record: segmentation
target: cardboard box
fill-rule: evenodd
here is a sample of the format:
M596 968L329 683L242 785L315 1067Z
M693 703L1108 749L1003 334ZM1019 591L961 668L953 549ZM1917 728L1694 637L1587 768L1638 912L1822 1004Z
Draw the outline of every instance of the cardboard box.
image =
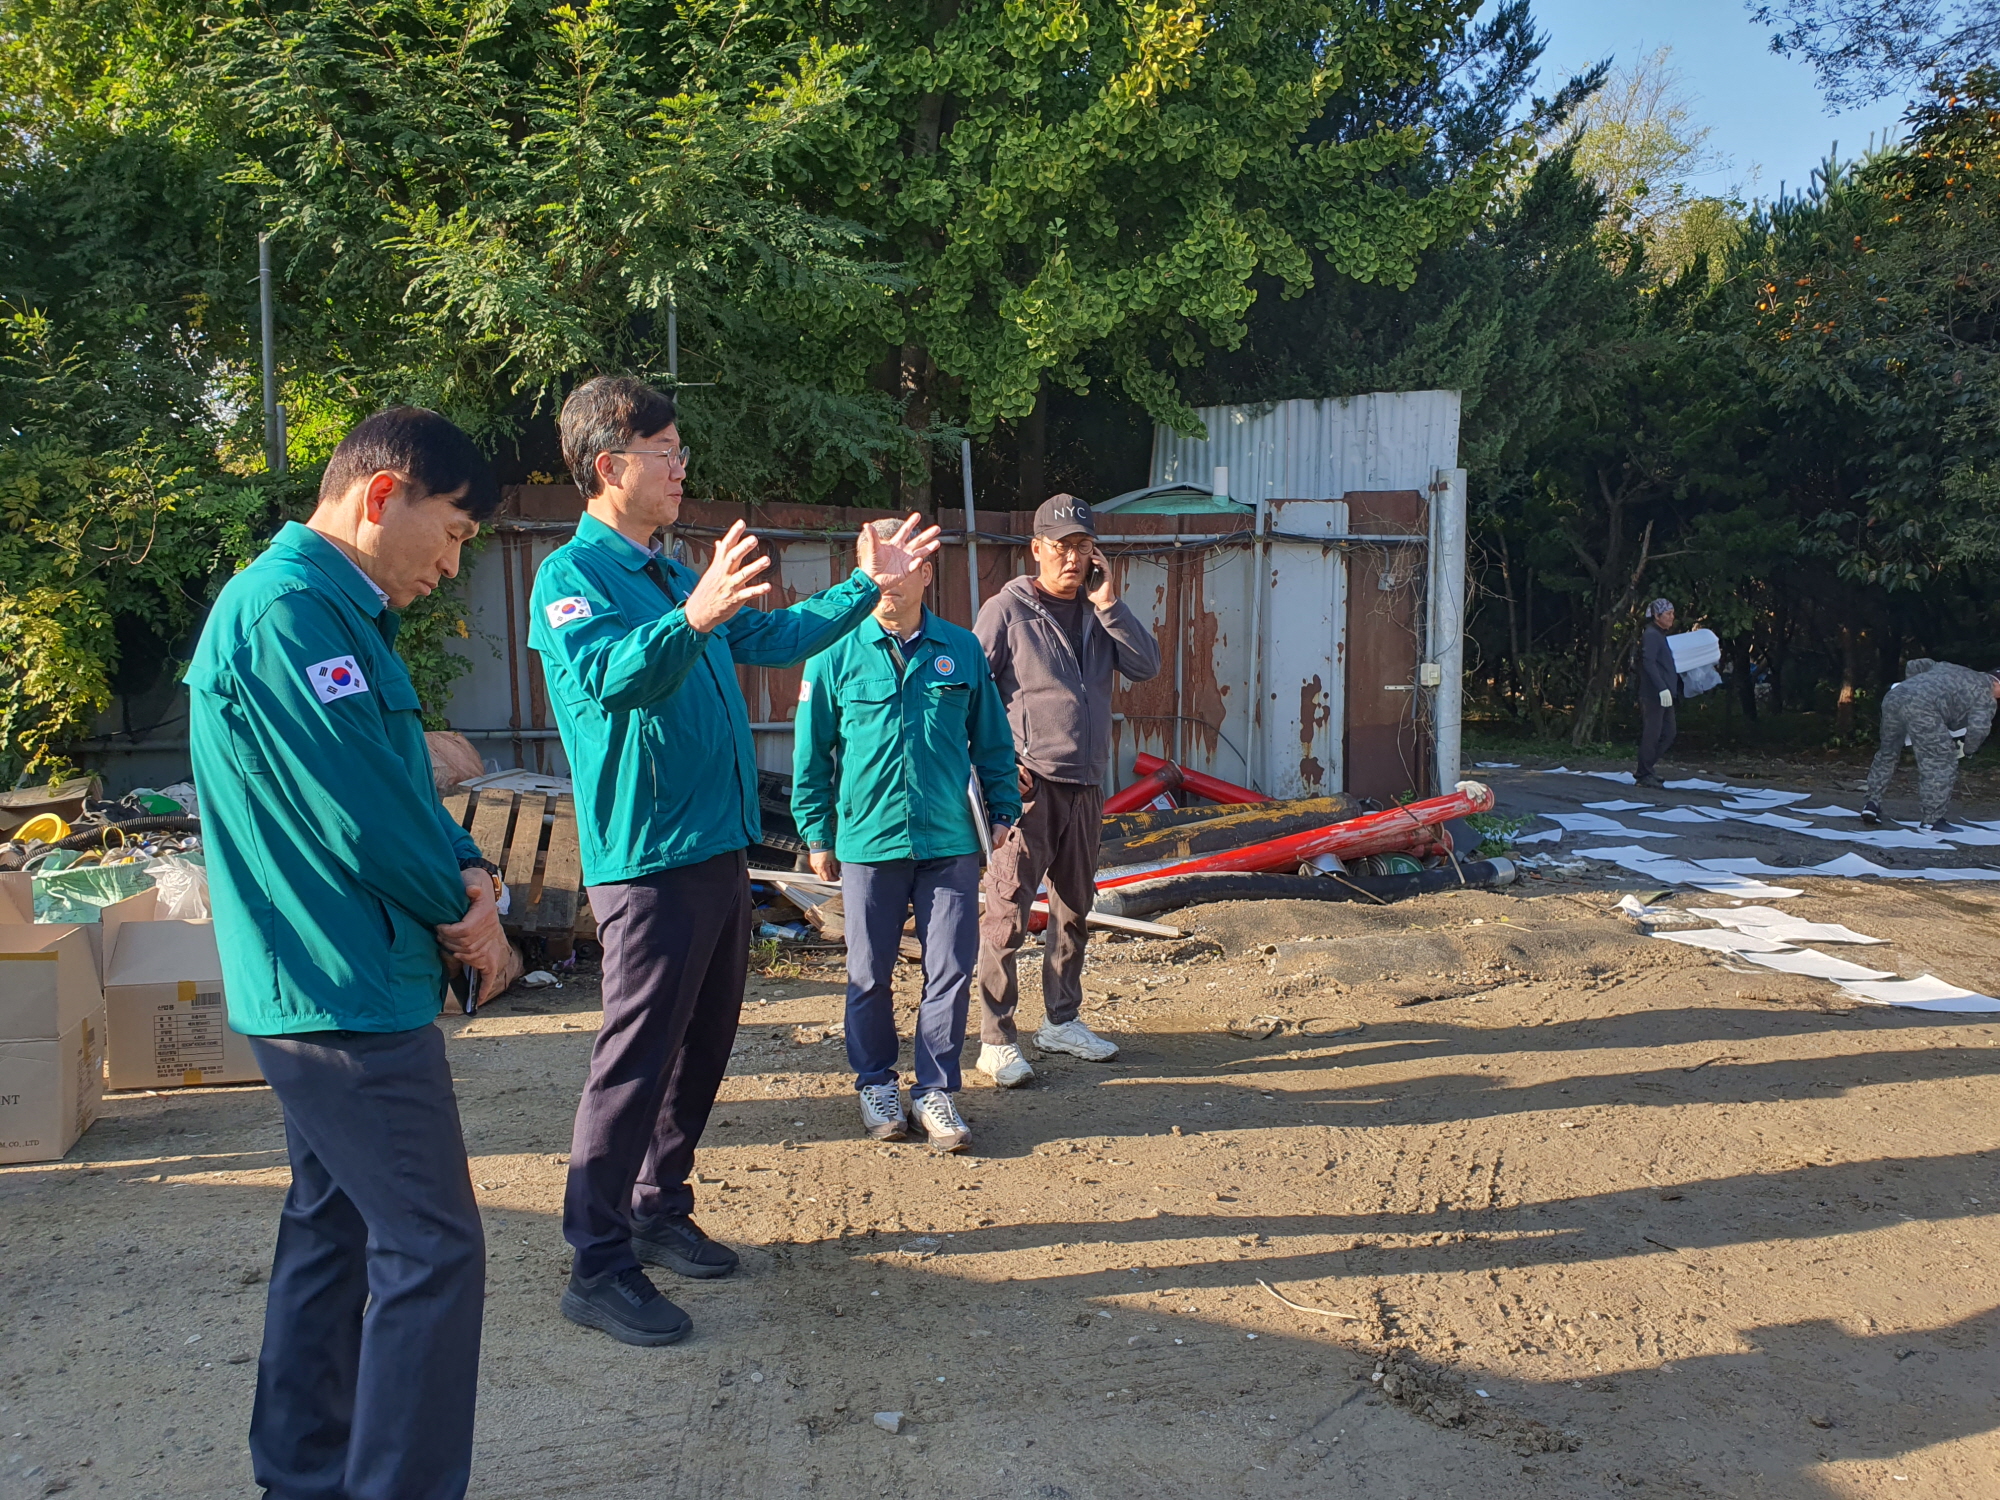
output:
M158 889L147 889L117 903L101 908L99 922L76 924L41 924L49 926L72 926L84 933L101 983L118 928L128 921L154 919L158 904ZM34 924L32 875L21 872L0 872L0 925ZM8 1034L0 1029L0 1039Z
M103 991L108 1018L110 1087L114 1089L161 1088L255 1081L263 1077L247 1038L229 1028L218 954L211 920L124 921L118 928Z
M0 1165L60 1159L97 1118L102 1103L107 1026L104 1008L98 1006L57 1039L0 1041Z
M10 924L0 927L0 1041L56 1042L102 1006L98 967L83 927L70 924Z

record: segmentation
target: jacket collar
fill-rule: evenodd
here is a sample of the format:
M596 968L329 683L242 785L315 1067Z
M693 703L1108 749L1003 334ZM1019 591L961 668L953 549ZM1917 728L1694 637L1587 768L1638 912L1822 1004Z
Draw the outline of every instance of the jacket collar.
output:
M862 638L878 644L890 642L893 638L872 612L858 629L864 633ZM927 606L923 606L916 646L920 648L931 641L934 632L935 618Z
M1040 590L1032 576L1020 575L1010 580L1004 587L1004 591L1011 593L1030 607L1053 628L1062 633L1060 626L1045 604ZM1084 611L1084 632L1087 637L1096 615L1095 607ZM1088 602L1080 591L1078 598Z
M330 541L306 525L295 521L286 523L272 541L272 550L281 548L298 556L316 568L337 591L349 599L363 614L373 618L389 612L386 600L378 594L368 578L350 558Z
M640 572L663 554L649 554L615 529L586 511L579 520L575 536L576 543L593 549L632 572Z

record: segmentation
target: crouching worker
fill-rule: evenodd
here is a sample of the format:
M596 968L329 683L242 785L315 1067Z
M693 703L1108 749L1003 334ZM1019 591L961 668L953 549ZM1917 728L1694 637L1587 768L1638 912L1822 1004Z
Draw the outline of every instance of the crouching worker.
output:
M1978 751L1991 730L2000 696L2000 674L1920 658L1908 662L1905 680L1892 686L1884 696L1877 749L1866 783L1862 820L1873 825L1883 820L1881 801L1897 768L1904 745L1909 744L1916 760L1921 831L1952 832L1946 814L1957 776L1959 759ZM1953 736L1962 730L1962 742Z
M934 570L926 561L884 587L870 621L807 663L795 728L794 816L816 876L841 880L848 956L846 1042L866 1134L879 1140L901 1140L909 1130L896 1071L898 1048L892 982L904 922L913 909L923 952L923 992L916 1025L911 1113L936 1150L957 1151L970 1144L970 1130L954 1106L979 943L980 840L972 794L974 773L995 838L1018 819L1021 807L1009 724L979 641L971 632L937 618L922 603ZM871 528L886 540L896 523L881 521Z
M499 925L492 868L438 804L416 689L393 647L402 609L457 572L460 551L501 499L489 468L465 435L435 412L401 408L369 416L334 449L310 521L285 525L265 552L221 589L189 669L192 762L203 805L209 880L230 1022L250 1043L282 1109L292 1179L278 1225L249 1438L254 1479L273 1500L457 1500L467 1492L485 1288L483 1241L438 1014L444 977L441 947L495 984L504 984L511 957Z

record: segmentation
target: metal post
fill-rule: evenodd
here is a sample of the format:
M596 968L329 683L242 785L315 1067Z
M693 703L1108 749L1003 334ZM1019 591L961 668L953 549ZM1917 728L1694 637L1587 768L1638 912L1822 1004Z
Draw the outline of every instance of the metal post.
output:
M1430 660L1437 677L1431 686L1435 771L1439 795L1448 792L1460 779L1463 681L1463 640L1467 571L1466 544L1467 475L1463 468L1438 469L1431 492L1432 586L1429 615Z
M286 469L286 456L282 418L278 409L275 364L275 317L269 235L260 232L258 241L262 358L264 441L268 471L282 474Z
M1249 551L1250 585L1249 615L1250 687L1249 758L1245 769L1254 788L1261 789L1269 785L1265 740L1266 708L1263 691L1262 599L1268 588L1267 518L1266 499L1260 495L1255 502L1252 545Z
M670 301L667 307L667 359L669 376L672 381L678 382L678 323L676 303Z
M970 617L969 624L976 623L980 608L977 526L974 499L972 469L972 447L969 437L961 440L961 457Z

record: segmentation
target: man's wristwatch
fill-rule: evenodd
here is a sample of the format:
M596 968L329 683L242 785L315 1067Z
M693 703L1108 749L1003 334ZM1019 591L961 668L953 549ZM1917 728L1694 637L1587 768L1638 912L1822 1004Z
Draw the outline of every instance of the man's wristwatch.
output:
M477 868L483 870L492 878L496 901L504 889L504 884L499 867L482 857L460 858L458 863L461 872Z

